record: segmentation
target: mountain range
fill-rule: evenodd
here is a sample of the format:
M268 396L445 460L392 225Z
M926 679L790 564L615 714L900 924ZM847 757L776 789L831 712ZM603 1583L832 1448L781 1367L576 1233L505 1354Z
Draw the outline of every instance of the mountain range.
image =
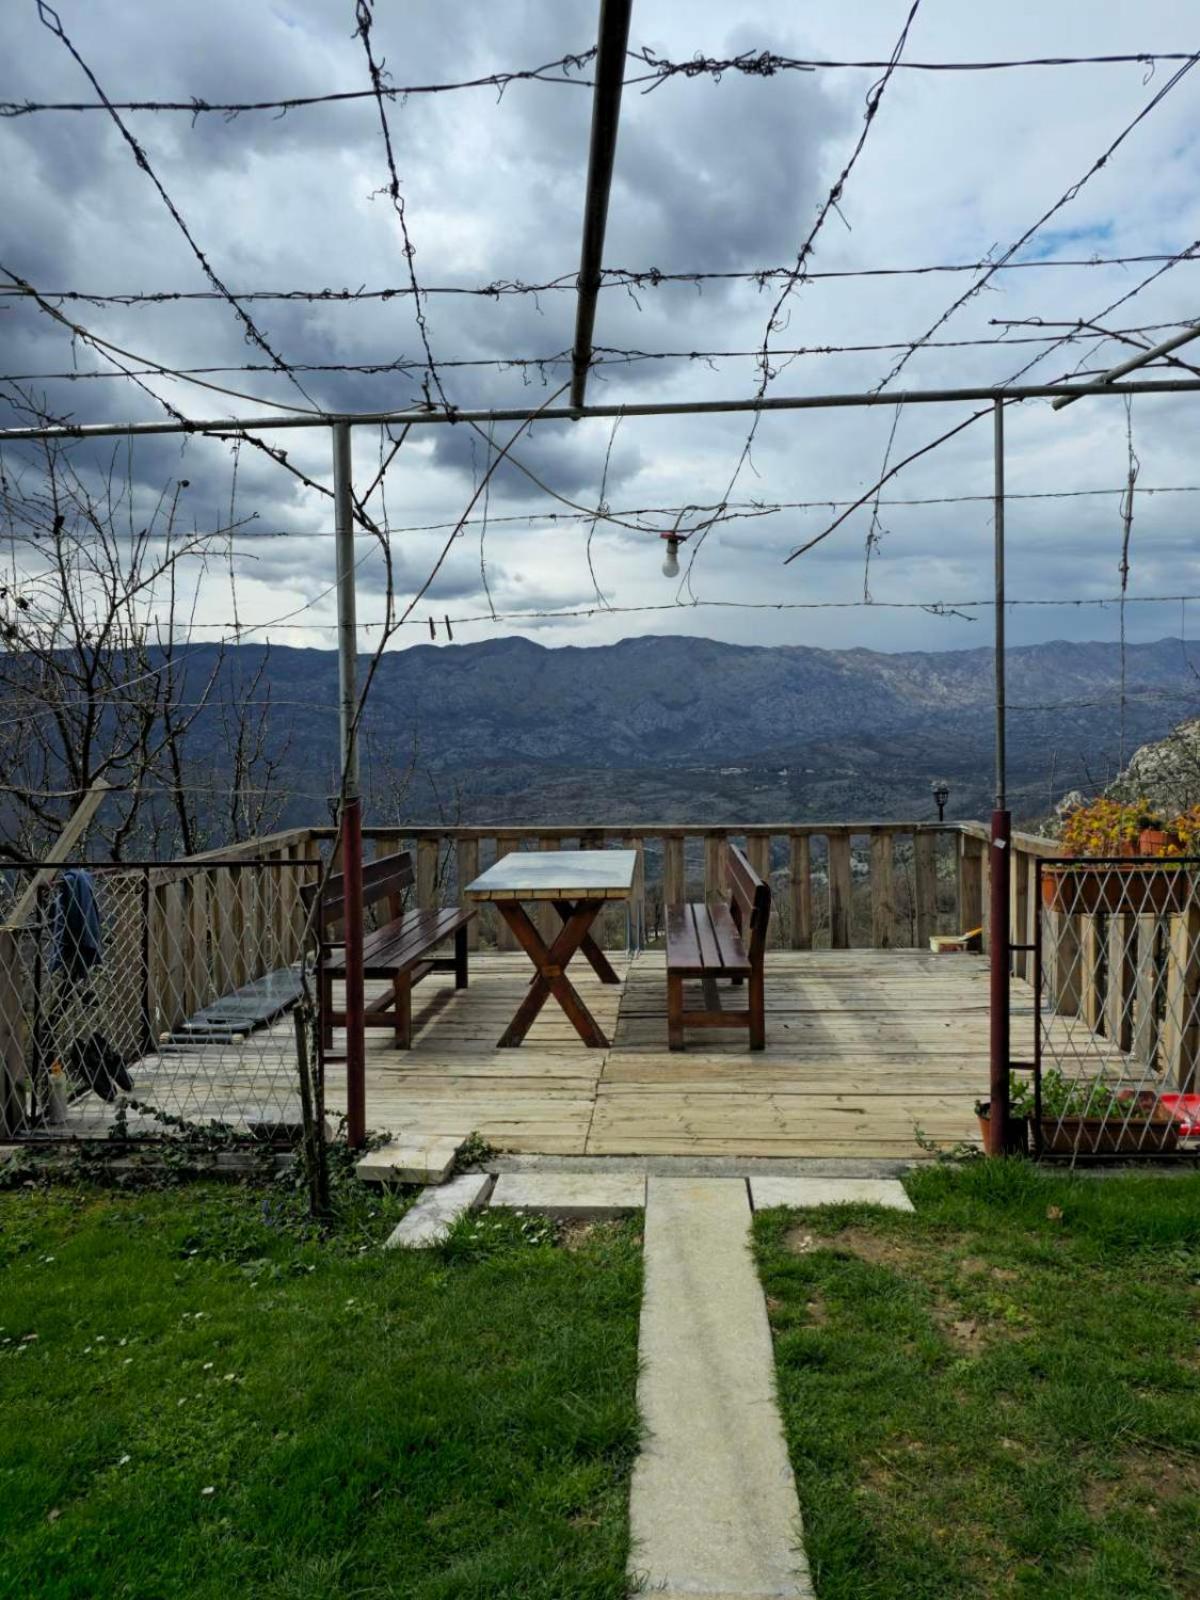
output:
M374 677L364 723L364 775L370 821L603 822L843 820L932 816L931 783L942 778L951 789L947 816L982 816L993 802L994 679L992 650L909 652L744 646L682 636L643 636L604 646L548 648L518 636L471 644L424 645L385 654ZM1044 814L1067 789L1097 792L1117 774L1137 745L1159 738L1200 705L1200 649L1177 638L1127 646L1124 662L1116 644L1059 641L1011 649L1007 657L1009 800L1018 817ZM270 647L271 745L286 750L281 771L287 824L318 820L321 796L334 788L337 757L337 660L334 652ZM229 682L248 682L264 647L244 645L225 652ZM194 754L203 760L212 713L193 728ZM190 652L197 679L211 667L203 649Z

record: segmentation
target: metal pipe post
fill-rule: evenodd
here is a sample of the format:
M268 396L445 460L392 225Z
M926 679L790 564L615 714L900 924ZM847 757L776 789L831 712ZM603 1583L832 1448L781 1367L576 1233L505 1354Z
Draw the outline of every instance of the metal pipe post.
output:
M1011 838L1011 813L999 807L992 815L991 828L989 890L990 1021L989 1060L990 1098L988 1125L988 1156L1004 1154L1009 1147L1010 985L1011 961L1009 915Z
M344 890L346 1069L347 1138L352 1147L362 1146L366 1133L365 1090L365 1038L363 952L363 849L357 729L358 716L354 536L351 461L351 429L345 421L332 425L333 447L339 659L342 866Z
M994 401L994 557L995 581L994 635L995 718L995 809L992 816L989 869L990 1037L990 1102L988 1126L988 1155L1004 1154L1009 1144L1010 991L1010 906L1011 814L1006 808L1005 544L1004 423L1003 400Z
M1003 402L997 399L994 403L994 574L995 590L994 623L995 735L995 806L998 811L1006 809L1006 680L1005 647L1005 493L1004 470L1004 419Z
M576 323L572 358L571 407L578 409L584 406L598 294L602 284L602 260L615 155L632 4L632 0L601 0L598 30L593 107L578 288Z

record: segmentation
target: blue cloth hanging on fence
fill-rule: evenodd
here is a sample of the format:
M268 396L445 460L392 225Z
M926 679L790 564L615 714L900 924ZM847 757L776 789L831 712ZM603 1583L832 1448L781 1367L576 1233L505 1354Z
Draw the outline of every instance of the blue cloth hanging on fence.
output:
M68 868L60 876L55 906L53 932L54 942L53 969L63 971L71 980L82 980L100 960L102 955L102 923L92 875L82 868Z

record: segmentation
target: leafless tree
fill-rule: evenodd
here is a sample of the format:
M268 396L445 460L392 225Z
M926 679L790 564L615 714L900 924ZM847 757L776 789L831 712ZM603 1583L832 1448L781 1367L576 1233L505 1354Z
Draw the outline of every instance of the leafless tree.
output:
M280 751L268 745L269 688L265 655L248 684L228 693L229 667L221 647L196 663L178 635L184 562L198 562L228 540L229 529L188 530L184 513L189 480L175 479L147 507L141 500L125 444L99 464L71 442L44 440L0 458L0 527L9 549L0 585L0 858L36 857L44 852L92 784L103 778L114 788L94 826L93 839L112 859L127 858L135 850L194 852L213 842L247 837L268 824L277 810ZM208 714L207 761L201 766L194 753L198 720Z

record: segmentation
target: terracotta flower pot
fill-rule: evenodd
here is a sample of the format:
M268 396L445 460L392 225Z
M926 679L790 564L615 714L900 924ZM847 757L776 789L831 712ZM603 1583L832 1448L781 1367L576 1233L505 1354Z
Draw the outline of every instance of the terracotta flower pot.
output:
M1170 1154L1177 1150L1180 1127L1168 1113L1155 1110L1155 1115L1125 1120L1122 1116L1043 1118L1040 1125L1041 1149L1049 1154Z
M1159 828L1143 828L1140 833L1138 842L1139 854L1144 857L1156 857L1165 855L1170 847L1178 846L1178 840L1170 830Z
M1188 874L1174 867L1109 863L1089 866L1077 865L1044 868L1042 876L1042 897L1045 908L1063 915L1093 915L1099 911L1133 915L1175 913L1185 908L1189 895Z

